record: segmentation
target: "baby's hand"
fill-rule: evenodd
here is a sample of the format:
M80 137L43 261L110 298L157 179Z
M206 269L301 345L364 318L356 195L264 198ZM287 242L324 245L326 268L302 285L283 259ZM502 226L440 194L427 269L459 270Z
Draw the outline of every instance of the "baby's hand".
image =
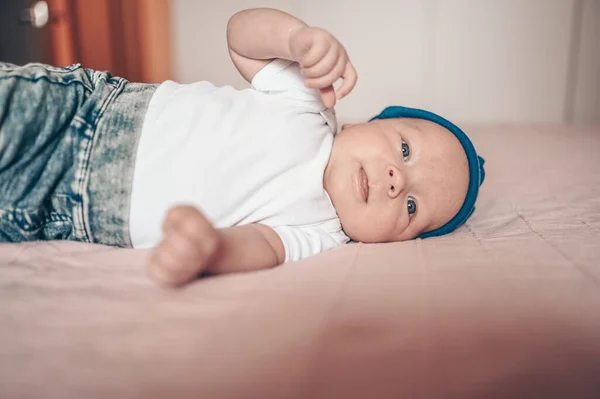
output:
M289 45L292 59L299 63L307 87L320 89L324 103L329 108L333 108L337 100L342 99L351 92L357 82L357 72L349 60L347 53L343 45L332 35L323 29L310 27L302 27L291 35ZM343 84L335 94L332 84L340 78L344 79Z
M158 284L175 287L180 286L193 280L201 273L205 271L219 248L220 240L219 230L215 229L202 213L192 206L179 206L170 209L163 224L163 241L151 253L148 271L151 279Z

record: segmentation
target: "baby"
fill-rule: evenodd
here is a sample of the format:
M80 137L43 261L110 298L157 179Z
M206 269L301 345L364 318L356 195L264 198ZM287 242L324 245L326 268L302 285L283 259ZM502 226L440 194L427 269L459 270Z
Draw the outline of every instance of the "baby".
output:
M241 91L204 82L182 85L169 81L156 85L134 83L75 65L64 69L33 63L23 67L0 63L0 241L68 239L134 248L153 248L148 267L150 277L159 284L177 286L190 282L201 274L258 270L307 257L353 240L370 243L399 241L450 233L471 215L483 177L483 164L468 138L458 127L431 112L403 107L389 107L367 123L338 127L333 109L336 103L351 92L358 78L342 44L325 30L311 27L289 14L271 8L240 11L230 19L227 30L229 52L234 65L252 87ZM332 85L341 78L343 82L336 91Z

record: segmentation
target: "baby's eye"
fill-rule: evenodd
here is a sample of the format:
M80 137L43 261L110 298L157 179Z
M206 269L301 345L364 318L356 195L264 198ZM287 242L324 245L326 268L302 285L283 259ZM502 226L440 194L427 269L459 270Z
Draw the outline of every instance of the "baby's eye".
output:
M407 204L408 213L409 215L413 215L417 210L417 206L416 202L413 197L408 197Z
M408 144L406 142L402 141L402 152L405 162L410 155L410 148Z

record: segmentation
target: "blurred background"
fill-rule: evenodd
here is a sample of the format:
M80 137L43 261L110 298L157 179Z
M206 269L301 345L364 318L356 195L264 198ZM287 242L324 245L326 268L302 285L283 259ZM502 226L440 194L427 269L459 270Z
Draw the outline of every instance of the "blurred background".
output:
M234 0L210 1L206 0L0 0L0 60L16 63L38 61L61 65L79 62L88 68L105 69L134 81L159 82L170 79L185 83L203 80L239 88L248 87L231 63L227 52L225 32L227 21L238 10L254 7L275 7L295 15L309 24L329 29L344 44L359 73L359 81L354 92L337 106L338 115L345 121L359 121L369 118L390 104L427 108L462 123L481 123L600 124L600 0Z

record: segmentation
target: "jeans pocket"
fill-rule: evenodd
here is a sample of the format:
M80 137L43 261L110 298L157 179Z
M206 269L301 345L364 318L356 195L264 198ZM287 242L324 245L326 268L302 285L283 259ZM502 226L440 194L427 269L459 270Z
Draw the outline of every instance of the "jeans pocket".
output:
M42 240L58 240L71 239L73 236L73 224L71 218L66 215L53 212L49 212L43 209L30 211L18 209L12 210L0 210L0 242L16 242Z
M13 242L42 239L85 239L74 226L73 210L77 206L81 209L81 194L74 191L74 181L78 179L79 164L86 161L85 156L90 140L90 133L87 127L77 123L81 109L89 97L91 82L87 72L79 66L63 68L33 64L29 66L0 69L0 240ZM60 196L72 197L69 201L64 201Z

